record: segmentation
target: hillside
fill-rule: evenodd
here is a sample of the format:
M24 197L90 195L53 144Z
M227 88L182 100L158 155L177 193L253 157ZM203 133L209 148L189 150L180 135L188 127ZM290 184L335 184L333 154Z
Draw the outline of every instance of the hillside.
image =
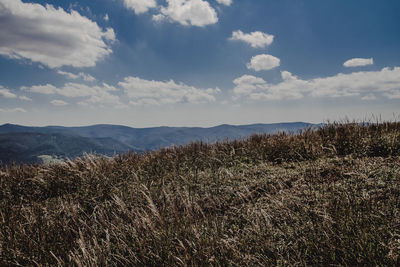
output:
M135 150L131 147L111 138L90 138L64 134L56 133L49 134L30 132L16 132L18 133L0 134L0 164L9 164L13 162L20 163L35 163L40 162L40 157L46 155L61 159L78 157L83 155L83 153L96 153L109 156L113 156L117 153L123 153L129 150Z
M142 154L130 153L112 158L89 156L55 165L14 165L0 169L0 265L24 265L49 266L59 265L96 266L151 265L184 266L188 265L285 266L395 266L400 264L400 123L386 123L362 125L353 123L343 124L337 123L313 131L309 129L297 135L283 133L271 135L254 135L244 140L224 141L213 144L198 142L184 146L167 148Z
M81 127L62 127L58 126L36 127L31 127L9 124L0 125L0 163L7 164L12 162L25 163L41 162L41 156L45 155L63 159L68 158L72 159L85 153L96 153L111 156L117 153L127 152L128 150L137 152L153 150L174 145L183 145L195 141L215 142L227 139L231 140L244 138L254 134L274 133L279 131L296 132L300 129L317 126L309 123L297 122L293 123L259 124L238 126L224 125L209 128L191 127L169 127L137 128L115 125L97 125Z

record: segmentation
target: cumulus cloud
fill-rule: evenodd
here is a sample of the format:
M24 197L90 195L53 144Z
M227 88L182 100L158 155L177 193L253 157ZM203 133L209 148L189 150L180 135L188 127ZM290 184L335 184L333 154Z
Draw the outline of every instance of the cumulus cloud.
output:
M217 0L218 3L221 4L228 6L230 6L232 4L232 0Z
M17 95L13 93L9 90L1 86L0 87L0 97L9 98L16 98L17 96Z
M61 95L62 96L72 98L80 98L84 97L87 98L81 102L96 104L111 104L120 105L120 101L118 96L111 93L117 91L116 88L105 83L100 86L99 85L93 86L89 86L84 84L76 83L67 83L62 87L58 88L50 84L42 85L27 87L21 87L21 89L32 93L51 94Z
M26 112L26 110L22 108L14 108L8 109L0 108L0 112L3 113L15 113L19 112L24 113Z
M55 106L64 106L68 105L68 103L62 100L52 100L50 103Z
M132 105L158 105L165 104L188 103L197 103L212 102L216 100L215 95L221 91L217 88L213 89L200 89L180 83L176 83L172 80L168 81L163 81L145 80L138 77L127 77L122 81L117 84L122 87L129 98Z
M257 77L251 76L251 80L247 78L243 79L246 75L234 80L236 86L234 89L235 94L238 96L246 96L254 100L269 100L292 99L298 99L303 97L301 91L297 87L302 85L298 81L297 83L297 78L289 73L285 71L281 73L283 82L279 84L273 85L268 84L265 80Z
M275 84L268 84L265 80L253 76L245 75L233 81L236 86L233 90L236 97L244 97L256 100L300 99L306 96L317 97L335 97L358 96L362 94L368 94L363 98L366 100L371 99L373 94L381 93L388 98L393 99L400 98L400 66L393 68L385 68L379 71L360 72L356 72L348 74L344 74L340 73L334 76L313 79L307 80L303 80L286 71L281 71L282 82Z
M257 89L263 90L267 84L265 80L261 78L250 75L244 75L236 79L232 82L237 86L234 89L235 96L239 96L243 95L245 96L250 94L254 91L259 90Z
M256 71L267 70L269 70L277 67L280 66L280 59L271 55L263 54L252 57L251 62L246 65L248 69L252 69Z
M147 12L150 8L154 8L157 7L157 4L155 0L124 0L124 4L126 8L131 9L136 13L134 14L141 14Z
M64 96L71 97L85 96L89 96L89 98L81 102L82 103L92 104L109 105L113 105L114 107L118 107L122 106L119 96L112 94L112 92L116 92L117 90L116 88L105 83L101 86L92 86L92 87L80 84L68 84L64 87L63 92ZM83 91L86 92L86 95L80 94L78 93Z
M216 12L207 1L201 0L167 0L167 6L162 6L160 10L160 14L154 15L152 20L159 22L165 20L179 23L186 26L195 26L202 27L208 25L217 23L218 21L217 13Z
M256 48L264 48L267 46L271 45L274 39L274 35L272 35L258 31L253 32L244 34L241 30L238 30L233 32L231 38L228 40L238 41L242 41L251 45L251 47Z
M50 84L45 84L47 85L37 85L30 87L24 87L26 86L21 87L21 90L30 91L28 92L37 93L50 95L52 94L56 94L58 89L54 86Z
M116 40L114 30L110 28L103 30L94 22L75 11L67 12L60 8L56 8L51 5L43 6L39 4L29 3L25 3L20 0L0 0L0 55L16 59L27 59L32 61L41 63L51 68L60 67L66 65L77 67L88 67L95 66L97 62L113 52L109 45Z
M327 96L334 97L358 95L361 93L386 92L388 93L396 90L400 88L400 67L396 67L394 68L384 68L379 71L355 72L348 74L342 74L340 73L334 76L323 78L319 78L311 80L313 85L312 96Z
M354 59L347 60L343 65L346 67L358 67L362 66L373 65L374 63L373 58L352 58Z
M84 79L82 80L89 82L93 82L97 80L92 76L89 74L88 74L81 72L77 74L74 74L72 73L59 70L56 72L61 75L65 76L70 79L80 79L78 78Z

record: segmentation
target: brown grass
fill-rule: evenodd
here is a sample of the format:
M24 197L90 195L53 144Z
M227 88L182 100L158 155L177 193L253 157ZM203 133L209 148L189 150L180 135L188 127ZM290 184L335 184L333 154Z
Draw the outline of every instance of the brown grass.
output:
M75 160L49 166L35 165L7 166L0 170L0 265L75 266L158 265L280 265L319 265L323 266L350 265L400 265L400 123L391 122L364 125L353 123L333 123L315 131L310 129L298 134L255 135L243 141L223 142L215 144L195 143L185 146L158 150L141 155L130 153L110 159L91 155Z

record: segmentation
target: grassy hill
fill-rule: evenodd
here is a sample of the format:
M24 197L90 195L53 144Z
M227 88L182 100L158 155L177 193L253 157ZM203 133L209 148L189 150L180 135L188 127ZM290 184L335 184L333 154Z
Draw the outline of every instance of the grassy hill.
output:
M180 147L168 148L142 154L129 153L112 159L90 156L49 166L35 165L15 165L0 169L0 265L60 265L97 266L136 265L227 265L248 266L261 265L378 266L395 266L400 264L400 123L363 124L329 124L317 131L307 130L298 135L281 133L273 135L255 135L245 140L210 144L199 142Z

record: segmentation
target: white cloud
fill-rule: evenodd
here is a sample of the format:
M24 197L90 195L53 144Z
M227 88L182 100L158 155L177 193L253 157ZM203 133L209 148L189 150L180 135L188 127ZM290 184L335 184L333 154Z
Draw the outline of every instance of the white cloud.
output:
M263 54L252 57L251 62L246 65L248 69L252 69L256 71L267 70L269 70L277 67L280 66L280 59L271 55Z
M386 92L390 92L400 88L400 67L392 68L384 68L379 71L355 72L348 74L344 74L340 73L334 76L310 80L313 86L312 91L312 96L324 96L335 97L357 95L361 93Z
M298 99L303 97L304 86L298 82L296 77L292 76L287 72L282 72L282 77L283 81L278 84L268 84L264 79L257 77L249 75L245 75L234 80L233 82L236 86L233 90L236 98L243 97L255 100L268 100L291 99Z
M109 28L104 31L94 22L74 11L69 13L60 8L56 8L51 5L43 6L39 4L29 3L25 3L20 0L0 0L0 54L15 59L28 59L34 62L39 62L51 68L60 67L66 65L77 67L88 67L95 66L97 62L113 52L110 46L111 42L115 41L115 34L113 29Z
M160 10L161 13L153 16L153 20L159 22L163 20L167 20L173 22L177 22L183 25L188 26L197 26L202 27L208 25L217 23L218 19L216 11L210 5L207 1L199 0L167 0L168 6L162 6Z
M88 74L81 72L77 74L74 74L72 73L59 70L56 72L61 75L65 76L70 79L76 79L81 78L85 81L89 82L93 82L97 80L92 76L89 74Z
M104 18L103 18L107 23L109 21L109 17L108 14L105 14Z
M112 104L119 105L121 104L118 96L111 93L117 91L116 88L105 83L100 86L89 86L84 84L76 83L66 83L62 88L58 88L50 84L28 87L21 87L21 89L29 92L45 94L55 94L71 98L86 97L86 99L81 102L96 104Z
M340 73L334 76L304 80L300 79L289 72L285 71L281 71L282 82L275 84L268 84L265 80L253 76L245 75L233 81L236 86L233 91L236 97L245 97L256 100L291 99L299 99L306 96L317 97L335 97L358 96L362 94L368 94L364 97L364 100L370 99L378 93L381 93L388 98L395 99L400 98L400 67L396 67L392 69L386 68L379 71L360 72L356 72L348 74L344 74Z
M131 9L136 13L134 14L141 14L147 12L150 8L154 8L157 7L157 4L155 0L124 0L124 4L126 8Z
M374 63L373 58L352 58L354 59L347 60L343 65L346 67L358 67L362 66L373 65Z
M107 28L105 32L102 33L103 37L103 39L107 40L110 43L114 43L116 40L116 36L114 30L111 28ZM106 48L108 48L108 52L110 52L111 54L112 50L108 47Z
M86 74L82 72L79 73L79 75L84 79L82 80L89 82L93 82L97 80L92 76L90 74Z
M115 87L107 85L108 84L103 84L103 86L90 86L78 83L67 83L61 88L57 90L57 94L67 97L85 97L89 96L93 97L99 95L103 95L110 92L111 91L118 91Z
M217 0L218 3L221 4L228 6L230 6L232 4L232 0Z
M117 85L123 90L126 95L127 101L132 105L157 105L183 103L203 103L216 101L215 95L221 91L217 88L199 89L195 87L186 85L182 83L176 83L172 80L168 81L159 81L145 80L138 77L127 77ZM127 106L120 102L120 97L115 94L119 90L115 87L104 83L101 85L91 86L79 83L67 83L60 87L56 87L50 84L27 87L21 87L21 89L32 93L36 93L58 95L70 98L85 98L77 104L85 106L92 104L107 104L112 105L117 108L124 108Z
M18 112L25 113L26 111L25 109L21 108L16 108L8 109L0 108L0 112L5 113L14 113Z
M265 88L266 82L264 79L250 75L244 75L234 80L233 83L237 86L234 88L234 92L236 96L244 95L248 95L254 91L258 89L264 90L262 89Z
M152 20L153 18L153 21L160 23L164 20L166 20L166 16L165 16L162 14L155 14L157 15L153 15Z
M26 101L32 101L32 99L26 96L22 95L23 96L19 96L19 99Z
M386 93L384 93L384 97L385 96L390 99L400 99L400 90L399 88L399 90L394 90L390 92ZM400 88L400 85L399 87Z
M129 105L130 104L134 106L140 106L147 105L159 106L161 103L155 99L151 98L144 98L134 101L129 101Z
M251 45L251 47L256 48L264 48L267 46L271 45L274 39L274 35L272 35L258 31L253 32L246 34L241 31L242 30L238 30L233 32L232 33L232 37L228 40L238 41L242 41L247 43Z
M375 95L371 93L369 94L368 94L362 97L361 99L366 101L370 101L375 100L377 99Z
M117 95L112 94L111 92L116 91L118 90L114 87L104 83L103 86L87 87L83 85L80 85L81 89L83 89L87 91L92 91L92 93L88 99L82 102L93 104L98 104L102 105L106 104L115 106L116 107L122 106L120 99Z
M26 87L26 86L21 87L21 90L23 90L34 93L47 94L49 94L48 95L57 93L57 91L58 89L54 86L50 84L45 84L47 85L38 85L30 87Z
M62 100L52 100L50 103L55 106L64 106L68 105L68 103Z
M61 75L65 76L70 79L78 79L79 77L79 75L68 72L63 71L59 70L56 72Z
M0 87L0 97L9 98L16 98L17 96L17 95L13 93L9 90L1 86Z
M136 77L126 77L122 83L121 81L118 85L124 88L126 94L131 99L130 103L134 105L158 105L165 104L188 103L196 103L211 102L215 101L215 95L221 91L217 88L213 89L200 89L180 83L178 84L172 80L164 82L162 81L146 80Z

